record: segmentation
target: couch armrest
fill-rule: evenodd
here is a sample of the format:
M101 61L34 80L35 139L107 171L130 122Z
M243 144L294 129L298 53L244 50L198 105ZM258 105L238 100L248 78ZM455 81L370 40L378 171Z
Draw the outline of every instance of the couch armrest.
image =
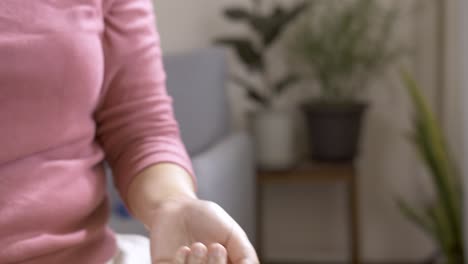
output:
M256 193L255 182L255 164L252 141L246 132L237 132L230 135L210 149L198 155L192 157L194 168L198 181L198 194L200 198L216 202L226 210L244 229L252 242L255 242L255 197Z

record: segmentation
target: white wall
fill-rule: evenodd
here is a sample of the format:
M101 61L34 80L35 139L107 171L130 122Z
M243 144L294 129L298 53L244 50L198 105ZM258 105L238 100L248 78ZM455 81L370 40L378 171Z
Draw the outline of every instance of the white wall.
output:
M452 148L457 154L461 154L462 145L458 143L462 140L461 135L462 126L460 120L462 107L462 100L460 100L461 84L461 76L462 70L460 70L462 46L460 33L464 33L466 29L460 25L461 17L459 14L461 3L466 1L455 0L446 2L446 16L447 20L445 25L446 31L445 60L444 64L445 72L445 93L443 105L444 114L443 119L445 127L450 139L450 143Z
M399 194L416 201L420 193L425 190L413 176L422 173L404 136L409 128L409 110L404 92L395 81L392 89L377 86L372 96L376 102L370 111L364 135L363 154L358 164L360 171L361 205L363 249L365 260L414 260L427 257L431 250L431 244L426 237L404 219L394 205L394 197ZM340 260L346 257L346 204L343 186L326 184L319 186L272 186L266 190L267 202L265 219L267 220L266 233L266 255L271 258L314 259ZM189 51L209 45L214 37L226 32L242 32L242 27L233 27L222 19L220 13L222 7L228 4L248 3L248 0L204 0L190 1L154 0L164 51L169 53ZM419 39L419 52L412 61L420 79L431 90L434 63L431 24L431 15L407 23L405 36L410 40ZM231 91L234 107L241 108L246 104L241 100L238 92ZM238 114L243 111L236 109Z
M154 4L159 23L159 28L162 38L164 51L169 53L182 52L205 47L211 44L213 38L221 33L226 32L225 24L223 19L219 14L222 7L230 3L248 3L248 0L208 0L186 1L154 0ZM240 30L230 27L228 31L233 32Z
M460 125L463 137L462 138L462 158L464 181L464 192L468 194L468 136L466 136L468 131L468 107L466 103L468 100L468 89L465 88L468 86L468 53L465 47L468 47L468 32L465 30L468 25L468 19L466 15L468 11L468 2L459 0L458 17L459 28L458 34L460 37L458 38L460 46L458 50L460 55L459 65L460 67L459 73L461 74L460 83L460 93L461 117L462 124ZM468 223L468 199L465 195L465 219L464 224ZM468 252L468 227L465 225L465 252Z

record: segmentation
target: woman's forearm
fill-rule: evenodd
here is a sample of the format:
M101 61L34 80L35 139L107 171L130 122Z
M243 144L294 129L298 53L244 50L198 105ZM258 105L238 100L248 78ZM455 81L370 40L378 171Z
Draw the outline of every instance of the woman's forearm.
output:
M148 227L154 212L162 201L172 198L178 198L183 197L192 198L196 198L194 183L191 176L184 169L177 165L170 163L161 163L147 168L137 175L130 185L127 195L127 199L130 209L134 215Z

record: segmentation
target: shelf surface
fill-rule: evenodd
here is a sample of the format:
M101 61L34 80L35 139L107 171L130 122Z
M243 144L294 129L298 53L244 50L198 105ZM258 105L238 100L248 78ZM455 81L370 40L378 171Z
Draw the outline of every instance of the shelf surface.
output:
M259 170L257 174L257 179L259 184L278 183L301 183L321 181L347 181L352 180L355 175L355 170L352 162L333 163L315 162L304 162L294 168L288 170L278 171Z

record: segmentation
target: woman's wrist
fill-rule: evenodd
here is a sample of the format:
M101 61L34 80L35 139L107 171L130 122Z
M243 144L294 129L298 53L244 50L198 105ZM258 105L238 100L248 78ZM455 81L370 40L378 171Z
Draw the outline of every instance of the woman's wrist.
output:
M129 188L127 199L132 213L147 226L152 220L157 210L163 205L167 204L171 201L175 201L192 200L197 199L192 178L184 169L174 164L167 163L163 163L149 167L136 176Z
M159 218L162 214L183 212L187 206L199 200L196 196L190 195L173 195L160 200L155 203L149 209L148 207L147 212L143 219L140 219L147 229L151 230L155 220Z

